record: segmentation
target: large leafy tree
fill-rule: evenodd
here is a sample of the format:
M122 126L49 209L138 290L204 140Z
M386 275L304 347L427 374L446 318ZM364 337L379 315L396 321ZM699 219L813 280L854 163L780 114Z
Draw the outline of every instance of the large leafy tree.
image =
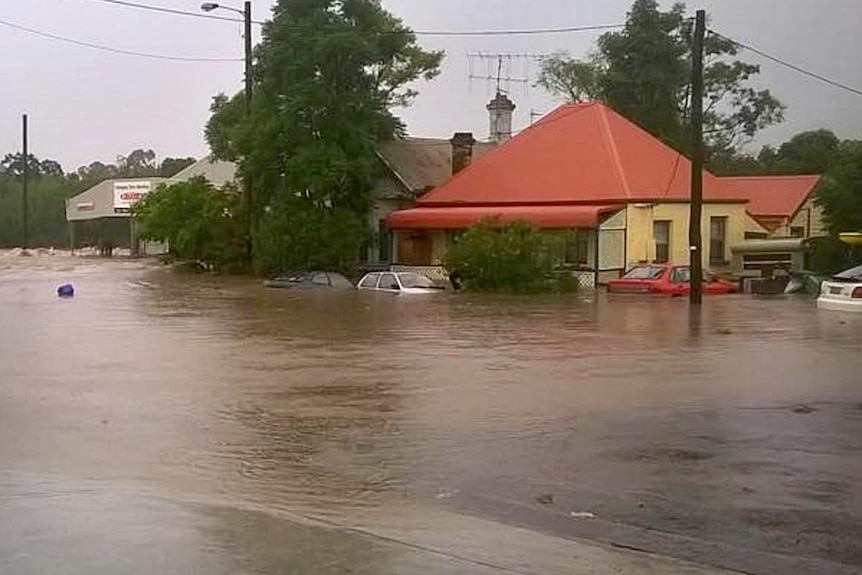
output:
M819 130L803 132L796 135L776 149L766 146L760 152L758 159L763 166L771 173L789 174L822 174L828 170L838 154L841 142L831 130L821 129Z
M215 157L238 161L242 175L252 177L254 234L259 267L268 269L281 266L286 256L268 256L280 252L312 253L319 238L282 233L287 225L340 226L350 241L341 242L349 253L332 254L326 258L286 257L290 261L312 259L322 266L340 266L358 254L364 228L354 224L367 216L371 184L376 170L375 149L379 141L391 138L404 128L391 110L409 104L416 93L412 87L414 80L436 76L443 54L421 50L413 33L398 19L382 8L379 0L281 0L275 5L273 19L264 26L262 42L255 52L254 95L250 119L245 117L243 97L216 96L206 134ZM297 210L312 212L304 221L316 223L299 224Z
M135 205L134 211L140 226L140 236L145 239L167 242L173 255L182 259L200 261L215 267L220 267L237 261L242 251L242 243L236 216L239 195L233 188L215 189L205 178L199 177L188 181L161 187L147 195Z
M571 101L595 99L605 102L658 137L684 151L690 148L688 133L688 113L690 101L690 84L692 21L686 17L684 4L675 4L667 11L661 11L656 0L636 0L629 11L625 27L620 31L603 34L599 39L597 52L585 61L560 53L543 59L538 84L550 92ZM759 72L758 66L737 60L738 47L730 41L717 35L709 35L705 42L705 68L704 137L713 156L730 153L762 129L783 119L783 105L768 91L754 88L751 81Z
M28 195L28 221L29 241L31 246L53 246L66 245L68 241L68 230L65 219L65 200L78 191L74 182L65 177L59 163L49 159L42 160L31 154L27 159L29 180ZM0 165L0 246L7 247L20 246L23 238L22 205L23 198L22 181L24 158L23 154L6 154Z
M816 202L823 209L826 222L832 234L850 231L862 231L862 141L848 141L839 144L830 169L817 191Z

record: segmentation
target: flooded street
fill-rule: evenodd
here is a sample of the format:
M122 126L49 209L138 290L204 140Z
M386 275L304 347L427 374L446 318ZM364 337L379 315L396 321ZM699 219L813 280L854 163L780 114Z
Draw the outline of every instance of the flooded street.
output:
M367 292L319 293L265 290L258 281L177 273L151 262L111 261L44 254L28 258L0 251L0 573L496 573L495 553L511 573L552 572L524 554L545 544L541 536L589 541L751 573L855 573L862 569L862 318L819 312L809 298L708 297L699 320L690 320L686 300L607 296L517 297L439 294L409 297ZM507 557L495 526L518 528ZM60 300L54 290L63 282L75 283L77 297Z

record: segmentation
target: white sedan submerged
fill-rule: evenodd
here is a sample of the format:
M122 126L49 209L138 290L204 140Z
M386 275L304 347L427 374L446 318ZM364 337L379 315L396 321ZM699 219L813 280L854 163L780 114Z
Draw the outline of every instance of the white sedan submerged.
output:
M444 289L435 285L433 281L426 277L414 272L372 272L364 275L356 287L361 290L371 290L398 293L414 294L437 293Z
M821 283L821 291L817 301L818 308L826 310L862 313L862 265L844 271Z

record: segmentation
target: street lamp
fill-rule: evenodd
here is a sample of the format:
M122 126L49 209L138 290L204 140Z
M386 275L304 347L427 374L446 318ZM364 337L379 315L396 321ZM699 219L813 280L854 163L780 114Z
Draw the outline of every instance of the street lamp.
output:
M203 2L200 7L203 12L211 12L218 9L228 10L243 15L244 27L244 42L245 62L244 81L245 111L246 119L250 119L251 115L252 91L252 55L251 16L251 1L245 1L243 10L213 2ZM244 178L244 188L243 192L246 216L245 229L247 255L251 256L252 189L251 191L251 178L246 174Z

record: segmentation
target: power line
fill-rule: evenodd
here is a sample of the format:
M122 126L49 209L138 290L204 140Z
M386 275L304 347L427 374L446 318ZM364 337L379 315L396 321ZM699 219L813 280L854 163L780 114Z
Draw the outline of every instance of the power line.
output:
M826 77L788 62L754 47L742 43L727 37L713 30L709 30L710 33L732 43L740 48L747 50L780 65L833 86L855 94L862 96L862 90L850 86Z
M122 49L112 47L78 40L60 36L26 27L3 20L0 20L0 25L39 36L75 45L117 54L163 60L190 62L241 62L242 58L212 58L190 57L174 56L141 52Z
M538 35L561 34L585 31L597 31L622 28L624 24L601 25L532 29L490 30L428 30L424 31L420 30L411 31L418 36L446 36L455 37L488 36ZM168 8L124 0L91 0L120 6L189 17L194 17L233 22L242 22L243 19ZM377 34L399 34L411 32L406 30L378 31ZM320 32L322 29L311 27L292 27L296 29ZM263 25L264 21L252 20L252 24Z
M202 18L207 19L242 23L244 19L198 12L180 10L123 0L91 0L121 6L151 11L184 16ZM251 21L255 24L262 25L263 21Z
M533 35L560 34L587 31L596 31L614 29L624 27L624 24L611 24L607 25L601 25L555 28L532 29L496 30L458 31L414 31L413 33L418 36L498 36L521 35Z

